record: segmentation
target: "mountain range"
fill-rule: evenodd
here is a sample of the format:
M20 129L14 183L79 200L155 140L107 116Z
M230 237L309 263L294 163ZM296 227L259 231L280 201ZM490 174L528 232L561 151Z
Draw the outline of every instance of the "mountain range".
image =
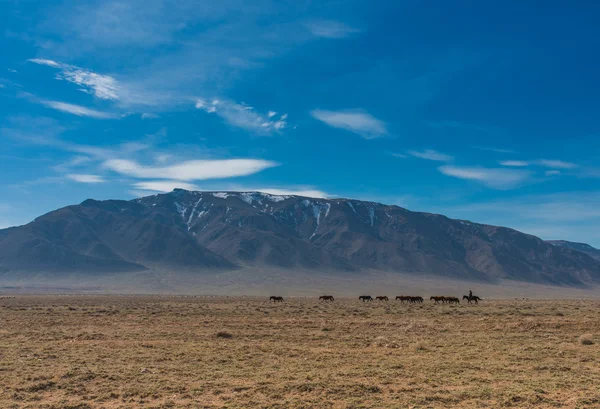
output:
M182 271L195 274L249 268L273 268L292 273L296 269L352 275L371 270L492 282L511 280L557 285L590 286L600 281L600 251L584 244L561 241L548 242L512 229L452 219L442 215L410 211L401 207L348 199L318 199L289 195L274 195L256 192L200 192L177 189L171 192L130 200L87 200L78 205L67 206L39 217L27 225L0 230L0 277L21 277L41 273L58 275L76 272L92 275L113 274L150 270L165 272Z

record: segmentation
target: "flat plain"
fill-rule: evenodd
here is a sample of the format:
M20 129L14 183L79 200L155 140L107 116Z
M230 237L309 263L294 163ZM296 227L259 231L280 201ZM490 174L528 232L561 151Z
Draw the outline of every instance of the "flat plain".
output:
M336 299L334 303L320 302L315 298L286 298L284 303L269 303L267 298L250 297L100 296L94 295L0 297L0 408L426 408L483 407L600 408L600 302L591 300L485 300L478 305L436 305L431 301L408 305L395 301L362 303L356 298Z

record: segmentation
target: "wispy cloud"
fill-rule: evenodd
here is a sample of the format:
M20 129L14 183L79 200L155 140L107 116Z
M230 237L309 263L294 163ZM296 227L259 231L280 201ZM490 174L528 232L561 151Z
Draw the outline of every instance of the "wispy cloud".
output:
M316 36L331 39L339 39L347 37L360 31L341 22L330 20L320 20L316 21L313 21L306 24L307 27L312 34Z
M561 172L557 170L550 170L543 173L547 176L556 176L561 174Z
M238 1L212 2L202 5L192 0L177 1L177 7L168 7L163 0L103 0L67 5L48 6L44 13L48 18L36 31L53 39L45 44L44 52L55 60L68 58L83 61L82 56L91 57L96 61L128 59L134 54L139 60L134 64L111 64L111 76L118 81L120 104L127 105L154 106L158 110L168 109L181 104L196 95L222 95L223 89L231 89L234 82L246 77L242 74L247 70L253 70L299 45L315 39L304 27L306 20L297 17L306 10L304 4L264 1L252 3Z
M156 181L147 181L134 183L133 186L136 190L141 191L169 192L177 188L182 189L193 191L200 190L200 187L192 183L174 180L160 180Z
M315 118L323 122L332 127L346 130L359 135L366 139L372 139L384 136L388 133L385 123L362 110L331 111L316 109L311 111L311 115Z
M92 109L88 108L82 106L58 101L44 100L36 100L41 104L48 107L62 112L71 114L79 116L89 117L99 119L114 119L118 117L113 114Z
M64 162L52 167L52 169L58 172L65 173L71 171L71 169L76 168L80 166L88 163L93 160L91 157L82 155L76 155Z
M506 200L477 203L461 206L459 209L464 212L492 211L500 213L516 213L523 218L541 220L552 222L577 221L583 221L595 219L600 219L600 194L597 192L570 192L553 194L525 196Z
M148 87L136 85L134 81L119 81L115 77L108 75L100 74L88 69L48 59L30 59L26 61L40 65L44 65L59 70L54 79L70 82L79 86L79 90L102 100L110 101L123 108L136 108L143 109L144 107L160 105L177 102L181 102L182 97L177 98L175 102L169 92L158 92L150 91ZM146 113L144 118L152 118L154 114Z
M517 153L516 151L509 149L499 148L495 147L477 146L473 147L476 149L498 153L505 154L512 154Z
M167 192L171 191L175 188L180 188L188 190L205 191L240 192L260 192L275 195L291 195L315 198L328 198L332 195L313 187L303 186L273 187L259 187L251 185L249 186L234 184L214 184L207 186L201 188L194 184L178 181L168 181L155 181L135 183L133 186L137 189L136 194L153 191Z
M69 174L65 176L67 177L67 178L80 183L86 183L90 184L103 183L105 182L105 180L102 176L90 174Z
M499 164L503 166L512 167L526 167L530 165L530 163L525 161L507 160L509 161L500 161Z
M188 147L181 151L156 151L152 145L140 141L126 142L117 145L95 146L78 144L65 141L59 138L64 129L57 121L46 118L34 118L25 117L11 119L12 126L0 129L0 135L22 142L56 149L77 154L68 160L51 168L64 175L59 180L71 180L83 183L99 183L105 180L106 171L112 171L133 178L134 187L137 192L162 191L169 191L176 187L199 190L198 186L194 185L189 181L198 180L220 179L246 176L257 173L269 168L279 166L277 162L258 159L213 159L214 155L223 155L223 151L211 152L208 157L206 151L198 153ZM207 159L197 160L183 160L191 155ZM96 176L99 164L102 171ZM153 179L148 181L138 179Z
M399 158L408 158L408 155L404 154L398 153L391 152L393 153L389 153L391 156Z
M529 171L512 169L496 168L470 167L463 167L446 165L438 168L441 173L456 178L476 181L481 183L488 187L501 190L514 188L524 183L530 178L531 174Z
M113 159L104 162L104 167L121 174L137 178L154 179L168 179L186 181L195 180L218 179L250 175L261 171L268 168L278 166L275 162L263 160L251 159L198 160L186 161L167 166L144 166L134 161L121 159Z
M257 188L235 189L241 191L256 191L270 194L275 195L292 195L309 197L316 198L326 198L331 196L325 192L315 189L311 189L301 188L297 189L291 188L273 188L263 187L261 188Z
M597 227L600 222L600 192L567 192L554 194L518 196L508 199L467 204L453 207L446 206L443 210L448 216L501 226L508 226L527 233L536 235L546 239L562 239L588 243L600 248L600 231Z
M533 165L550 168L567 169L573 169L578 167L578 165L574 163L559 160L555 160L539 159L541 160L524 161L508 160L499 162L502 166L513 167L525 167Z
M574 163L567 162L559 160L551 160L543 159L533 162L541 166L553 168L566 169L572 169L578 167L578 165Z
M30 59L27 61L41 65L45 65L62 71L55 77L58 79L67 81L79 85L81 91L94 95L98 98L106 100L119 100L120 85L115 78L71 65L45 59Z
M196 100L195 107L209 113L213 113L219 116L232 126L240 128L260 134L269 134L282 131L287 125L287 114L283 114L277 117L275 111L270 111L265 115L258 112L252 107L244 104L240 104L226 100L214 99L209 102L199 98Z
M413 151L415 150L408 151L408 154L415 157L428 160L435 161L448 162L454 159L452 156L445 154L439 152L431 149L427 149L423 151Z

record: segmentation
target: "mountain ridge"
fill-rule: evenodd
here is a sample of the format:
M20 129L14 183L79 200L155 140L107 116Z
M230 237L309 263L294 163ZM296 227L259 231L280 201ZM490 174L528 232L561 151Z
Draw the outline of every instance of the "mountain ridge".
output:
M600 260L600 249L595 248L588 244L579 242L575 242L563 240L548 240L547 242L553 245L567 247L581 252L589 255L596 260Z
M442 215L412 211L396 206L351 199L320 199L291 195L275 195L258 192L200 192L177 189L171 192L129 200L89 200L42 215L29 224L0 231L0 271L9 269L4 274L19 274L23 271L48 271L56 273L76 271L103 272L136 271L147 269L166 271L196 271L228 270L246 267L266 267L292 271L297 268L320 271L335 271L358 275L363 270L396 271L409 274L430 274L452 278L487 281L491 282L504 279L558 285L587 286L600 280L600 261L576 249L546 242L536 237L508 228L452 219Z

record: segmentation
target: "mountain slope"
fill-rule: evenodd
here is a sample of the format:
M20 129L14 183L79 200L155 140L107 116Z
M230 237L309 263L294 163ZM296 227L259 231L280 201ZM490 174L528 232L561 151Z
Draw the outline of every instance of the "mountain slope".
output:
M600 250L593 247L587 244L583 243L573 242L561 240L551 240L547 242L553 245L558 246L569 248L583 253L587 254L593 258L600 261Z
M0 266L14 270L33 270L66 272L79 271L109 271L113 272L142 270L148 267L234 268L233 264L204 248L185 232L167 222L151 217L143 206L132 202L122 201L107 201L103 202L88 200L79 205L65 207L40 217L27 225L0 231Z
M444 216L410 211L399 207L348 199L313 199L295 196L278 196L253 192L192 192L179 190L129 201L88 201L49 213L24 226L0 231L0 266L13 271L39 269L58 271L128 271L142 268L198 271L247 267L336 271L357 274L364 270L396 271L412 274L436 274L454 278L487 280L508 279L562 285L584 285L600 280L600 262L575 249L550 244L538 238L510 229L450 219Z

